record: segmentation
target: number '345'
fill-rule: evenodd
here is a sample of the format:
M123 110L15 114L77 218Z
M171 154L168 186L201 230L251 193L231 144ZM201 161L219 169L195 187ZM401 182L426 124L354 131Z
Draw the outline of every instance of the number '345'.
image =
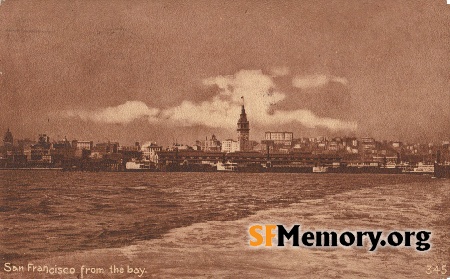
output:
M446 265L440 265L442 266L436 265L427 265L427 268L426 273L429 274L435 273L438 274L447 274L447 269Z

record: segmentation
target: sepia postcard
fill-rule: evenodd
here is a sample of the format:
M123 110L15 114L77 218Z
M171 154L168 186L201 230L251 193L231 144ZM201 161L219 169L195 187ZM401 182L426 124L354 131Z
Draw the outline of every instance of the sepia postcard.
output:
M0 279L66 278L70 279L179 278L450 278L450 7L448 0L388 1L344 0L253 1L75 0L0 0Z

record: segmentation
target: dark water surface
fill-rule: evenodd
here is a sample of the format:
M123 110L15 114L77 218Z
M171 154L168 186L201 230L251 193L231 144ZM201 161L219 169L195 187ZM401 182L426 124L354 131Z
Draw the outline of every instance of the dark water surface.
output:
M233 220L242 218L263 209L281 208L300 201L374 186L423 182L429 184L434 181L428 176L385 175L305 174L271 174L215 173L101 173L42 171L0 171L0 228L1 234L0 255L4 261L44 258L68 252L113 247L121 247L138 241L158 238L173 228L184 227L199 222Z

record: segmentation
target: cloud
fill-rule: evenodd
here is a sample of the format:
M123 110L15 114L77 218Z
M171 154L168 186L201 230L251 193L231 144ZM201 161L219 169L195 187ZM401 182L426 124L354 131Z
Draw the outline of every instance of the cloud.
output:
M292 81L293 86L298 88L305 89L321 87L329 83L330 82L335 82L340 83L344 85L348 85L348 81L346 78L334 76L330 76L319 74L315 74L317 75L298 76L294 77Z
M271 115L272 121L275 124L285 124L294 122L298 122L305 126L309 128L324 127L332 131L345 130L355 131L357 127L357 123L352 121L342 121L342 120L325 117L318 117L312 112L308 110L295 110L293 111L278 111Z
M229 101L226 101L228 114L223 114L218 116L223 121L226 117L228 126L235 127L236 123L236 117L239 113L241 99L239 97L244 96L246 109L250 121L262 126L267 125L278 125L296 122L310 128L317 127L324 127L333 130L355 130L357 126L356 122L350 122L329 118L323 118L316 116L313 112L304 109L292 110L283 110L277 109L277 104L286 99L286 95L278 91L271 77L263 74L261 70L242 70L231 76L222 76L206 79L204 85L215 85L219 87L220 91L220 95L229 97ZM213 100L213 102L202 105L202 111L206 106L215 104L218 100ZM210 121L214 115L205 120Z
M277 66L279 67L274 67L271 69L271 73L273 77L286 76L290 74L290 69L286 66Z
M123 104L113 107L109 107L96 110L92 111L80 110L68 110L62 112L62 116L69 117L78 117L85 121L88 120L96 122L107 123L128 123L136 119L145 117L153 121L160 111L159 109L155 108L149 108L144 102L138 101L128 101Z
M71 111L65 112L65 116L70 117L77 116L84 120L109 123L128 123L134 119L145 117L152 121L164 122L176 126L189 126L200 125L210 127L232 129L236 128L236 123L240 113L242 102L242 97L244 97L246 111L251 124L259 126L299 123L309 128L322 127L332 130L355 130L357 126L356 122L351 122L330 118L317 116L312 111L304 109L292 110L283 110L278 108L279 103L286 99L286 95L278 90L271 76L265 74L260 70L242 70L233 75L217 76L203 80L204 86L217 86L219 90L217 94L209 100L198 103L186 100L177 106L165 109L151 108L141 101L129 101L119 106L106 108L94 111ZM324 83L323 79L317 79L315 83Z

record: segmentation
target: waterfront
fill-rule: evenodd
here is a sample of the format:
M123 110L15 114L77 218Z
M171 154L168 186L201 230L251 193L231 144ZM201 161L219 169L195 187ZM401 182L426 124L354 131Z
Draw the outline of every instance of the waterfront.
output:
M2 261L20 264L35 263L79 266L85 264L107 268L110 264L143 266L147 269L147 277L234 276L245 274L252 278L266 274L270 277L308 275L343 278L353 277L402 278L424 278L427 264L440 262L448 264L448 254L438 253L438 248L448 248L449 213L450 185L448 180L433 179L429 176L333 174L320 175L306 174L178 173L101 173L34 171L0 171L1 191ZM433 232L431 252L420 253L412 248L386 248L370 254L367 250L338 248L325 250L313 249L249 249L248 244L247 227L256 222L291 224L297 223L309 229L319 228L339 230L375 229L388 230L426 229ZM22 273L19 278L37 278L34 273ZM3 274L5 278L18 278L17 274ZM110 278L123 278L119 274ZM109 278L92 276L84 278Z

